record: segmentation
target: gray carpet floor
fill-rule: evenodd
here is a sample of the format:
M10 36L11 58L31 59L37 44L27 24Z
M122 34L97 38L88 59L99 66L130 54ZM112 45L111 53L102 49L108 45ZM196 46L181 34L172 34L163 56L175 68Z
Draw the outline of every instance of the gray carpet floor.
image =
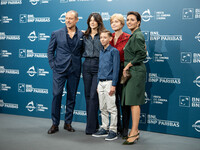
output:
M178 136L142 131L140 133L140 139L136 144L132 145L122 145L123 141L120 137L114 141L106 141L102 138L96 138L89 135L85 135L84 131L85 127L84 123L73 122L72 125L76 130L77 132L71 133L63 129L63 121L61 121L60 129L58 133L52 135L48 135L47 132L51 125L51 120L49 119L20 116L4 114L0 114L0 150L123 150L130 150L128 149L137 150L200 150L200 139Z

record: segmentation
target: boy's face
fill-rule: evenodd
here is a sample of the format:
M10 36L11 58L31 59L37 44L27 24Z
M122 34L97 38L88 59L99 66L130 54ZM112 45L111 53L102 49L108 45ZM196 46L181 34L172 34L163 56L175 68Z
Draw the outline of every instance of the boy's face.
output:
M112 39L112 37L111 37L106 33L101 33L100 36L100 41L103 46L107 46Z

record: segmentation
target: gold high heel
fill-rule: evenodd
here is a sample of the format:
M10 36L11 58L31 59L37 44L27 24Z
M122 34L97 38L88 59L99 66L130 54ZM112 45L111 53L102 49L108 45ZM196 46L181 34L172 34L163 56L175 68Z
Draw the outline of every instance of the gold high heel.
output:
M139 140L139 137L136 136L139 136L139 133L136 134L136 135L128 137L127 139L130 138L137 137L133 142L130 142L126 140L123 144L124 145L131 145L135 143L135 142Z
M126 139L125 140L129 138L129 134L127 137L122 137L122 139ZM140 135L140 131L138 129L138 135ZM139 137L138 138L139 140Z

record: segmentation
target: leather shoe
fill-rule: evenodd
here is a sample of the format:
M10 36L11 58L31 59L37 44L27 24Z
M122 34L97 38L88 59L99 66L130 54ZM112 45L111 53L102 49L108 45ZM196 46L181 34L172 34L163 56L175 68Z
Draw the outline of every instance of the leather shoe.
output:
M75 129L70 125L72 124L64 124L64 129L69 131L70 132L75 132Z
M52 125L50 129L49 129L47 133L50 134L52 134L58 132L59 130L58 126L54 125Z

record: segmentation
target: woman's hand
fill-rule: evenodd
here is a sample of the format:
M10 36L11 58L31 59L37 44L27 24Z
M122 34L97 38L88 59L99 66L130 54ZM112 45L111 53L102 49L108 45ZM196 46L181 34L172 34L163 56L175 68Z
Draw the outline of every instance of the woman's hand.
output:
M126 69L124 69L123 72L123 76L126 77L127 76Z
M123 70L123 76L126 77L127 75L126 71L130 69L129 68L133 66L131 63L128 63L124 69Z

